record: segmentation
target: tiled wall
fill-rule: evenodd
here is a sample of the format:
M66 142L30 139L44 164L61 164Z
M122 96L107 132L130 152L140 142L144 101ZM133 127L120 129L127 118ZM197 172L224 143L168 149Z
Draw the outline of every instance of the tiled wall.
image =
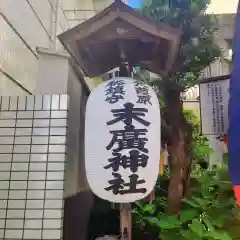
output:
M6 240L21 239L44 239L48 240L57 239L62 239L63 194L66 147L67 115L68 113L68 95L45 95L43 96L11 97L1 97L0 102L0 239Z

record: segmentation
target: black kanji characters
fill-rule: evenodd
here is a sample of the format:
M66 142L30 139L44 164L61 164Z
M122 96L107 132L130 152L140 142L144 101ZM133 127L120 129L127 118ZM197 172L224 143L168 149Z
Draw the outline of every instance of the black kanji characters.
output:
M126 187L129 187L129 189L124 189L120 191L120 194L124 194L133 193L145 193L147 190L144 188L137 188L137 185L144 184L146 181L144 179L138 180L139 176L137 174L133 174L129 176L130 182L128 183L124 183L125 188Z
M148 102L151 106L152 105L150 101L151 100L151 96L149 95L138 95L138 98L137 103L142 103L146 105Z
M224 116L224 106L222 103L220 106L221 118L221 122L220 120L221 124L221 131L224 132L225 131Z
M115 109L110 112L112 112L115 119L112 120L107 122L107 125L111 125L121 121L125 123L125 125L130 126L132 126L134 120L144 125L144 126L148 126L151 124L142 118L140 118L145 116L145 114L149 111L145 108L135 108L133 103L128 102L125 104L123 109Z
M145 168L147 165L149 157L145 154L140 154L140 152L136 150L133 150L129 152L129 156L123 155L120 153L115 152L113 153L114 157L109 159L110 164L104 167L106 169L112 168L114 172L117 172L119 170L120 166L124 168L124 169L129 168L133 173L137 172L139 167Z
M216 114L216 123L217 133L220 133L225 130L223 129L222 128L222 111L221 107L222 99L222 90L221 85L217 84L215 86L215 98Z
M147 85L143 82L137 80L137 81L134 82L135 87L140 87L145 86Z
M120 192L124 187L124 180L122 178L121 174L117 173L112 173L112 174L114 178L114 179L108 181L108 182L110 185L110 186L105 188L106 192L107 191L113 190L112 191L114 195L118 195Z
M110 95L112 96L107 96L107 97L105 101L110 102L108 103L113 104L117 102L121 99L124 99L122 95Z
M113 135L113 136L111 141L107 147L105 148L108 150L109 150L116 144L119 146L112 151L117 152L118 152L124 149L137 149L143 152L148 153L148 151L145 147L145 145L148 140L145 136L146 136L147 130L145 129L135 129L132 125L128 127L125 127L125 130L113 130L109 132Z
M150 126L150 122L144 119L144 118L148 112L147 108L136 108L132 102L128 102L123 105L123 108L111 110L114 118L107 122L108 127L118 123L124 123L124 128L115 130L117 129L110 130L112 137L110 142L106 147L107 150L112 149L112 156L108 160L109 164L103 167L106 169L112 169L112 174L114 178L108 181L109 186L105 187L105 191L111 191L115 195L121 194L119 195L138 193L145 193L146 189L138 186L147 182L143 179L139 179L138 170L147 166L149 157L147 154L148 150L145 146L148 140L147 135L148 130L145 128L137 128L135 124L140 124L144 127ZM109 82L106 86L105 93L107 102L113 104L124 98L125 93L123 80L117 79ZM141 85L137 90L139 103L150 103L151 97L149 99L148 88ZM129 169L133 174L128 175L129 181L126 183L121 174L117 171L121 169ZM127 153L126 150L130 150Z
M152 105L151 100L151 95L149 94L149 90L147 85L139 81L135 81L135 88L137 95L138 98L137 103L144 104L148 104Z
M110 81L106 86L105 93L106 97L107 96L105 101L106 101L111 104L117 103L120 99L124 99L125 92L124 89L124 81L119 79L115 80Z
M207 84L208 94L208 96L211 96L212 94L212 84Z
M149 94L148 87L145 85L141 86L141 85L137 87L136 86L135 84L135 89L137 94L138 94L148 95Z
M217 109L216 108L215 93L215 87L212 85L211 84L212 96L211 94L212 100L212 126L213 132L216 132L217 124L216 117L216 113Z
M119 195L138 193L145 193L147 190L144 188L138 188L137 185L140 185L145 183L145 181L144 179L138 180L139 176L137 174L133 174L129 176L129 182L127 183L126 184L121 175L122 174L116 173L112 173L114 179L108 181L108 182L110 185L110 186L105 188L106 191L111 191L112 189L113 194L116 195L121 194Z

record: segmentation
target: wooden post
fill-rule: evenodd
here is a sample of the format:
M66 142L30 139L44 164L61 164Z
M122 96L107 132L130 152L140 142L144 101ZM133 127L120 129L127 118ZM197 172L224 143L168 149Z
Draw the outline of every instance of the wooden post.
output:
M120 226L121 240L132 240L132 213L131 204L129 203L123 203L125 204L120 204Z
M120 204L120 232L121 240L132 240L132 214L131 203L122 203L124 204ZM127 57L125 53L125 48L123 43L121 42L119 42L118 47L119 45L121 63L121 67L125 67L127 71L127 74L125 74L129 77L131 77L131 74L132 70L128 61L127 62ZM121 69L120 71L120 78L121 76ZM122 1L120 0L114 0L117 1ZM122 76L122 77L126 77L127 76Z

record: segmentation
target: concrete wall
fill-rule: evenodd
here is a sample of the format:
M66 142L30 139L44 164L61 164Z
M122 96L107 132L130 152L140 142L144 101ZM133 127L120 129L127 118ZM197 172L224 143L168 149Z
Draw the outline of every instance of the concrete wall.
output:
M82 1L76 0L60 0L59 8L56 7L57 0L0 0L0 27L1 31L0 46L0 79L2 82L11 81L11 84L5 83L0 85L0 93L11 92L13 93L9 95L20 95L24 94L35 93L37 87L36 83L38 75L38 66L39 56L37 50L38 47L43 48L49 48L54 47L56 37L56 33L59 34L93 16L96 12L93 0L86 0ZM102 9L112 0L107 1L99 1L98 6ZM64 51L63 47L57 39L56 42L56 51ZM58 21L56 24L56 15L58 15ZM75 13L74 9L81 11ZM82 20L78 21L80 17Z
M65 193L64 218L64 239L68 240L85 240L88 232L88 225L91 211L93 204L93 195L88 185L86 178L84 159L84 133L85 111L86 102L88 95L87 91L80 84L76 79L76 75L73 71L69 71L69 81L68 90L71 94L68 127L68 142L67 161L65 177ZM73 104L80 101L80 105Z
M77 68L73 69L68 55L49 50L54 44L54 27L58 34L72 26L70 21L66 16L68 8L84 10L85 15L89 7L91 14L86 16L88 18L94 15L93 2L89 1L82 2L75 0L61 1L59 12L59 24L55 26L56 6L56 0L0 0L0 27L1 31L0 46L0 96L24 96L23 98L13 97L8 102L8 98L1 98L0 106L10 103L11 107L3 110L15 114L12 118L1 119L1 110L0 114L0 133L4 132L2 142L10 141L7 147L0 142L0 208L0 239L32 239L45 239L49 240L62 238L63 197L65 201L64 213L65 217L64 226L66 226L64 231L65 239L86 239L88 219L92 204L93 197L86 180L84 164L84 133L85 107L88 91L80 80L81 77ZM58 94L66 94L70 95L68 114L66 109L62 109L62 101ZM25 100L20 101L25 119L17 119L19 107L16 99L27 99L27 104L21 104ZM23 129L28 132L17 136L16 123L22 120L30 126L19 128L19 135ZM12 124L10 134L5 128L1 124ZM31 140L27 143L21 142L15 143L17 138ZM63 49L58 40L56 50L61 53ZM95 79L89 79L91 90L95 85ZM17 189L12 187L17 181L21 183ZM51 109L41 109L47 102ZM19 154L18 160L13 159L14 154ZM32 93L39 97L30 96L24 97ZM54 95L52 105L50 95ZM103 1L102 10L107 3ZM53 127L53 123L62 125ZM33 118L36 114L41 119ZM34 123L42 125L38 128ZM39 143L33 145L33 140ZM101 1L97 7L101 8ZM33 154L39 158L32 158ZM40 95L46 95L43 99ZM20 152L14 152L17 148ZM51 189L52 183L56 183ZM67 143L68 148L64 148ZM36 198L32 192L36 193Z
M84 132L84 119L82 122L81 113L82 103L84 91L83 87L77 78L76 74L71 69L68 74L69 74L68 91L71 96L70 103L69 116L68 127L69 125L68 132L68 146L69 146L67 155L68 161L66 171L66 181L65 183L66 187L65 196L72 196L76 194L76 193L80 191L80 184L83 190L85 185L85 180L83 176L85 175L84 168L84 156L80 157L81 153L84 149L83 138L85 136L81 136L81 132Z
M234 35L235 19L235 14L217 14L219 15L215 15L217 20L216 27L220 30L215 34L214 39L216 44L221 48L223 55L224 58L213 63L208 67L204 70L203 75L200 77L204 78L208 78L222 75L226 75L230 73L231 71L231 55L230 51L232 50L232 40Z
M238 0L227 0L229 1L223 0L211 0L211 4L209 6L207 10L208 13L220 14L229 13L236 13L237 9Z
M86 100L85 101L88 91L83 85L83 81L79 80L82 76L78 75L77 68L73 69L70 59L65 55L59 54L43 49L39 49L38 53L40 58L39 65L39 75L37 79L37 94L56 94L54 93L63 94L68 94L70 97L69 103L68 124L68 136L67 140L68 144L65 183L65 191L64 193L65 197L72 196L79 192L87 189L87 184L85 179L84 160L83 149L84 151L84 141L83 143L84 135L84 115Z
M64 11L65 9L65 14L68 20L70 26L73 27L81 23L94 16L94 15L102 10L113 2L113 0L80 0L82 1L75 0L72 0L68 1L62 1L63 7Z
M38 48L39 64L38 70L38 74L35 93L38 94L48 94L59 93L59 94L63 93L67 93L68 77L69 64L68 63L69 60L67 55L60 54L56 54L56 53L46 49L42 49Z
M1 31L0 46L1 49L0 54L0 70L5 73L8 80L14 82L15 81L32 93L36 90L36 80L38 72L38 56L36 50L37 47L49 48L52 44L54 37L54 22L56 11L55 0L17 0L19 1L11 0L0 0L0 27ZM62 9L59 13L59 22L58 31L62 32L68 29L69 27L67 20ZM63 48L58 43L59 49Z
M88 91L81 82L77 68L72 67L72 62L70 65L70 60L65 56L49 52L42 49L39 53L41 61L38 82L36 84L42 86L42 92L48 85L48 93L59 91L60 92L66 92L70 96L69 103L68 119L67 123L68 127L67 136L67 147L64 183L64 197L65 201L64 208L64 239L79 240L77 239L85 240L88 229L88 222L93 202L93 195L90 190L86 178L84 160L84 133L85 111L85 107L88 95ZM36 88L41 92L40 87ZM48 67L50 62L52 67Z
M9 95L18 96L26 95L28 93L25 90L20 87L13 81L9 80L9 76L0 71L0 96L11 96Z
M88 219L91 209L93 201L93 196L87 184L84 163L84 132L85 110L86 101L89 92L81 80L81 76L75 65L69 60L68 56L43 49L38 49L39 62L39 70L36 79L36 94L50 94L41 99L40 95L24 97L12 97L10 100L6 97L0 99L0 105L4 111L11 110L10 115L3 115L8 118L1 120L1 111L0 114L0 136L2 130L2 142L0 137L0 170L4 171L0 174L0 209L4 211L0 217L0 236L2 233L3 239L46 239L50 240L55 239L62 239L62 229L63 197L65 201L64 202L65 227L64 231L65 239L85 239L87 232ZM31 184L31 188L26 187L17 189L19 194L28 194L28 189L32 197L22 199L18 198L13 200L19 200L19 204L23 204L24 208L19 205L19 209L15 207L14 211L21 212L23 217L8 219L6 212L8 208L7 203L12 201L8 196L12 191L10 185L6 185L8 180L7 177L11 178L11 172L15 172L15 168L18 173L22 171L26 179L17 179ZM4 151L10 151L10 147L13 152L15 148L19 149L21 156L26 156L15 162L12 158L12 151L7 155ZM60 181L61 189L50 189L42 187L53 182L47 183L50 181ZM21 116L25 118L19 120L15 117L18 112L11 118L10 116L16 110L21 110ZM39 217L29 220L27 216L34 211ZM9 123L13 129L7 137L8 132L5 128ZM40 204L33 207L29 210L27 202ZM14 130L17 122L19 124L24 124L20 129ZM32 190L42 195L33 197ZM1 146L1 143L9 141L9 146ZM23 136L15 136L17 131L26 135ZM66 105L66 93L71 97ZM19 137L23 138L18 140L18 145L14 139ZM30 158L34 153L37 158ZM53 196L54 193L58 194L59 198ZM17 99L21 99L20 104L17 103ZM32 181L36 181L36 186L32 184ZM25 143L25 138L31 142L26 143ZM52 199L57 203L54 206ZM58 208L61 200L61 209ZM36 146L32 142L37 141ZM32 222L29 228L29 221ZM16 228L14 224L19 224ZM26 104L23 100L27 99ZM73 224L81 224L78 226Z
M235 19L236 15L234 14L215 14L217 20L216 24L218 25L216 26L219 30L215 35L215 42L221 49L223 53L223 58L212 63L211 65L204 69L200 78L208 78L213 77L230 74L232 67L231 58L232 44L234 33L235 23ZM199 90L198 86L196 86L190 89L184 94L187 100L196 100L199 95ZM221 1L223 0L219 0L218 3Z

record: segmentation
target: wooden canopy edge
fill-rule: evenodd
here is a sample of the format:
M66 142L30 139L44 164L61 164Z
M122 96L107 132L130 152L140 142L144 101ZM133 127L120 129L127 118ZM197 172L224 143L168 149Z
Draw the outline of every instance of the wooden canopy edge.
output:
M115 13L119 12L119 17L121 17L121 14L126 13L126 12L139 19L149 24L150 25L155 26L157 30L162 31L160 32L165 31L171 34L180 38L181 34L180 30L169 26L165 24L151 19L143 15L132 8L121 1L115 1L105 9L91 18L76 26L59 35L58 37L61 42L63 41L67 41L71 39L76 36L76 32L79 32L84 29L88 27L94 22L97 21L111 12L115 11ZM118 17L117 15L116 18Z
M121 1L116 1L101 12L97 14L88 20L61 34L58 37L63 46L66 48L69 53L78 63L81 67L86 76L93 77L93 70L90 70L87 61L80 56L79 50L76 43L83 45L88 43L87 39L91 38L91 36L100 30L116 21L121 20L133 25L141 31L151 35L156 38L156 42L159 42L161 47L161 41L165 40L169 42L169 49L166 51L167 55L165 58L166 62L164 69L161 69L157 62L153 59L148 62L143 63L146 67L146 68L159 74L167 74L171 68L176 58L179 49L181 32L179 30L162 23L152 20L138 12ZM119 34L119 40L123 37Z

